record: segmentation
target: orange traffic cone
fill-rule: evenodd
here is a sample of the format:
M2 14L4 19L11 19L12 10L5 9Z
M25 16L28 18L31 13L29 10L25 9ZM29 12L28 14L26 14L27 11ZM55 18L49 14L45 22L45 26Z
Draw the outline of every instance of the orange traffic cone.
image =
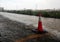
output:
M32 29L32 30L34 33L43 34L48 32L44 30L43 29L41 18L41 14L39 14L38 26L38 28L36 29Z

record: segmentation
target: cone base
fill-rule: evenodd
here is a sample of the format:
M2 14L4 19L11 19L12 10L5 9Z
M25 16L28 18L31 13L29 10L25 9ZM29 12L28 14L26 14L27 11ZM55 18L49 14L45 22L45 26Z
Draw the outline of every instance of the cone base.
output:
M39 34L43 34L48 33L46 30L42 31L36 30L38 29L33 29L32 32Z
M1 38L1 33L0 36Z

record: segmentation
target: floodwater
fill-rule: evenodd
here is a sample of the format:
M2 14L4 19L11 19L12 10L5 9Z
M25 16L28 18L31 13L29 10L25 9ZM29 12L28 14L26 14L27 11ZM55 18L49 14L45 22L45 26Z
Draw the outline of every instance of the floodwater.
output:
M15 41L17 39L23 38L23 37L28 36L28 35L35 34L31 30L27 30L26 28L35 28L32 26L33 24L34 26L37 25L37 21L39 20L37 18L39 18L34 16L27 16L27 15L25 16L25 15L22 15L21 16L17 14L15 15L15 14L11 14L11 13L4 13L2 12L0 13L0 41L2 41L2 42L12 42ZM48 39L48 37L44 37L40 39L39 37L38 40L36 39L29 40L25 42L37 42L37 41L40 42L41 41L41 42L45 42L46 41L46 42L52 42L53 41L53 42L60 42L51 38ZM53 35L54 33L56 34L56 33L59 33L59 32L57 32L59 30L55 28L54 30L49 30L49 29L53 29L53 28L46 28L46 30L48 30L50 32L50 31L54 31L52 32ZM47 19L45 21L43 21L44 20L44 18L42 20L44 24L43 25L45 25L45 27L46 27L46 24L45 24L46 22L45 21L48 20L48 24L51 21ZM59 37L59 34L54 36L55 36ZM27 17L28 19L26 19ZM30 27L31 25L32 27ZM55 31L56 29L57 31ZM36 21L36 24L35 21ZM20 18L20 17L22 17ZM18 21L16 22L16 21ZM29 18L28 17L29 17ZM26 20L25 20L26 19ZM37 20L36 19L37 19ZM20 22L21 21L21 22ZM52 24L51 24L52 25ZM48 26L48 25L47 25Z

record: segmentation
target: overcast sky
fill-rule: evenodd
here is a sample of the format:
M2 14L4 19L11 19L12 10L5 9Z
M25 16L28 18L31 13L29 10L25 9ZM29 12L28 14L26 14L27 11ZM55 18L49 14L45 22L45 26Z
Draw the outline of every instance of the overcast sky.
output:
M0 7L4 7L6 9L18 9L16 10L25 9L54 9L52 8L60 9L60 5L58 4L60 4L60 0L0 0Z

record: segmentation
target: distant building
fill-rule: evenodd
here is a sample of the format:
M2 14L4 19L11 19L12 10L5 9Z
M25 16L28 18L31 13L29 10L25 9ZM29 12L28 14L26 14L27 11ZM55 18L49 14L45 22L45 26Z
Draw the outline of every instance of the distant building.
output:
M1 7L0 6L0 11L3 11L5 9Z

